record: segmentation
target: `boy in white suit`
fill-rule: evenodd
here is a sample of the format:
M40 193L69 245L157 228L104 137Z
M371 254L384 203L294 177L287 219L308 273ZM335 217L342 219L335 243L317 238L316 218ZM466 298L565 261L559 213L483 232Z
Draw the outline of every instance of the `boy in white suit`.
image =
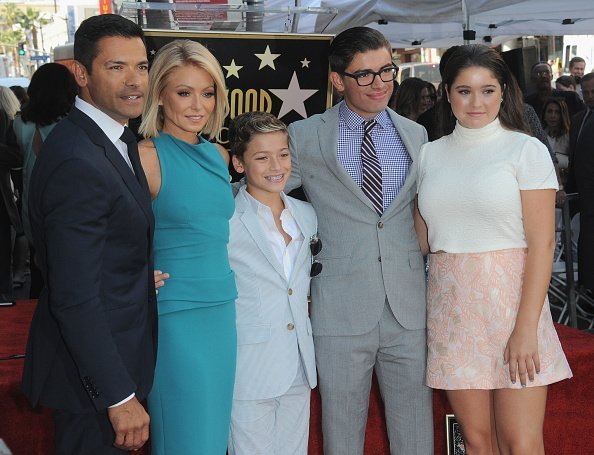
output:
M313 340L307 301L311 276L320 272L321 264L312 261L312 255L319 252L322 243L316 237L317 219L310 204L286 196L282 191L292 172L287 127L273 115L261 112L250 112L235 118L229 131L233 165L238 172L245 173L246 185L241 187L235 198L236 210L230 222L229 259L236 278L238 297L236 301L238 345L236 375L229 442L229 455L307 454L311 390L317 383Z

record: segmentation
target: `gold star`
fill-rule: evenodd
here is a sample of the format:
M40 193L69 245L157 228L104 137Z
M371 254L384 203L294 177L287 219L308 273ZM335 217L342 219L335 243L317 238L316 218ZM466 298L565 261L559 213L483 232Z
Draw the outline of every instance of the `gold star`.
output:
M273 69L275 69L274 60L280 56L282 54L272 54L268 45L267 44L265 52L262 54L255 54L255 56L259 58L261 61L259 68L259 70L265 67L265 66L269 66Z
M234 76L239 79L239 70L243 68L243 66L240 66L236 65L234 59L232 59L231 64L226 66L224 65L223 64L223 68L227 70L227 73L226 78L230 78L228 77Z

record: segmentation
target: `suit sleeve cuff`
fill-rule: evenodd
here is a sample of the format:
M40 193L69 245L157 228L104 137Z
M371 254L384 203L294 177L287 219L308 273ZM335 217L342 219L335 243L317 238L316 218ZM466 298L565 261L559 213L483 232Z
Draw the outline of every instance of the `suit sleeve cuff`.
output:
M135 397L135 393L132 393L131 395L117 403L107 407L109 408L113 408L121 405L129 401L133 398Z

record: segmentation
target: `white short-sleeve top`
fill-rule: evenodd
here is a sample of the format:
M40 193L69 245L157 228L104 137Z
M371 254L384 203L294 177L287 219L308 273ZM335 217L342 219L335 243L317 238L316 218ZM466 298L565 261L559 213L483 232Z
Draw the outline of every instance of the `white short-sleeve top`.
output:
M520 190L557 189L558 185L553 164L545 146L536 139L522 133L504 129L497 118L487 126L477 129L469 129L457 124L453 133L434 142L423 144L418 160L418 179L417 188L420 213L428 226L428 241L432 252L443 251L451 253L482 252L514 248L523 248L527 246L524 230Z

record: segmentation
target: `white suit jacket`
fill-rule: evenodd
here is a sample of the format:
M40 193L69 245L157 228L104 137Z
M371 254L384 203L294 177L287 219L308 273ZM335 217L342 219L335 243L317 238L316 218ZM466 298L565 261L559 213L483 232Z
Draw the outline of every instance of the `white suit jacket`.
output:
M245 400L267 399L280 396L287 392L296 376L300 358L310 387L314 388L317 384L314 349L311 324L308 313L308 297L310 282L311 255L309 245L310 239L317 231L317 222L315 212L309 203L287 197L294 217L305 239L297 255L290 280L286 279L283 266L278 260L262 228L252 205L248 199L244 185L235 197L236 209L230 223L229 258L236 280L238 295L236 302L238 347L234 399Z

